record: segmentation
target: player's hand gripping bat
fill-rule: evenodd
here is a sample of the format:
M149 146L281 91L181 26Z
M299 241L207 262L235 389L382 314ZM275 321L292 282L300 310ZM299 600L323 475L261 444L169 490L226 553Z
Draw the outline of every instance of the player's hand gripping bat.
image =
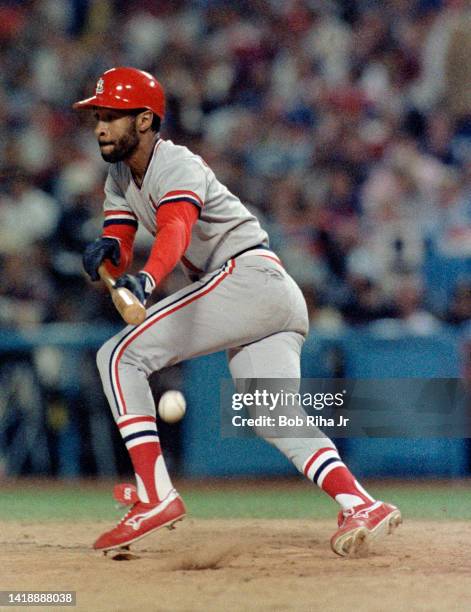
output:
M98 267L98 274L109 290L114 304L116 308L126 323L133 325L138 325L144 321L146 314L146 310L144 306L133 293L124 287L115 288L115 280L108 272L103 264Z

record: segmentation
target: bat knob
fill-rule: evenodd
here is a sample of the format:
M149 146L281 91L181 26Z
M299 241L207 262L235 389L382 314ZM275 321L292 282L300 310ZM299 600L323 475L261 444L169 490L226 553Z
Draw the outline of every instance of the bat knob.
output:
M138 325L143 322L146 316L146 311L144 305L130 292L125 288L121 288L117 289L113 289L111 294L113 302L123 318L128 324L134 325Z
M124 309L123 316L126 322L132 325L139 325L144 321L146 316L146 312L145 308L141 305L135 304L131 304L133 305L128 306Z

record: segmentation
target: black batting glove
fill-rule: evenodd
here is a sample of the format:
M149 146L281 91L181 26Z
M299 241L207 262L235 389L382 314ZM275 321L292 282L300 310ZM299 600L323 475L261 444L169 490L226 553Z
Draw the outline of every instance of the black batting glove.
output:
M144 306L147 300L155 287L155 283L152 277L145 272L140 272L136 275L126 274L117 279L115 285L116 288L125 287L135 295Z
M93 282L99 280L98 268L104 260L110 260L114 266L119 265L120 259L120 246L118 240L106 237L102 237L87 245L82 257L83 267Z

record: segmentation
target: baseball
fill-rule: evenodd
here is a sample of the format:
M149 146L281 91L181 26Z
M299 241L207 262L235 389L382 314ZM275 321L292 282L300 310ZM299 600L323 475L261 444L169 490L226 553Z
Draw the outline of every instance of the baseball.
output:
M181 420L185 414L186 410L186 402L182 392L175 390L171 390L165 392L161 397L159 402L158 409L159 415L164 422L171 423L175 423Z

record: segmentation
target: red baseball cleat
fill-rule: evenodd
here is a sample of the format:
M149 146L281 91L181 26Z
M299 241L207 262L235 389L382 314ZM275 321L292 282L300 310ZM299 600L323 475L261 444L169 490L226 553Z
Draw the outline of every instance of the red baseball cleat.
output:
M172 490L169 494L163 501L156 503L146 503L139 501L136 502L118 524L116 527L100 536L93 545L94 549L105 551L126 546L135 542L154 531L166 526L171 528L174 523L184 518L185 514L185 507L182 500L176 490Z
M366 551L371 541L389 534L402 523L402 517L399 509L392 505L379 501L360 505L348 511L339 513L338 522L339 528L331 539L331 548L337 554L342 556Z

